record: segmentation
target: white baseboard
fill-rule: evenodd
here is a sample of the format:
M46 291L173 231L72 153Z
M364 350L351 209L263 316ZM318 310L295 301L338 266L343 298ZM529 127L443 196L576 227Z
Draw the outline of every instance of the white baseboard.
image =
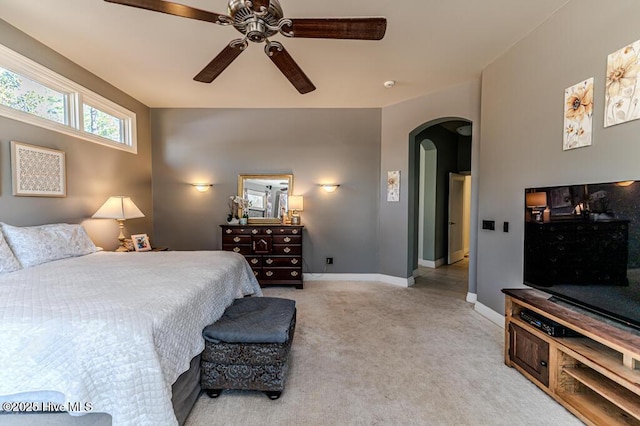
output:
M475 302L474 309L479 313L502 328L504 328L505 320L504 316L495 311L479 302Z
M477 301L477 294L468 292L466 297L466 301L470 303L474 303L474 305Z
M381 282L399 286L402 287L409 287L415 284L415 280L414 277L405 278L397 277L381 274L366 274L344 273L329 273L319 274L305 273L303 277L305 281L368 281Z
M422 259L418 259L418 263L420 266L432 268L437 268L443 265L445 262L444 258L442 258L435 261L428 260Z

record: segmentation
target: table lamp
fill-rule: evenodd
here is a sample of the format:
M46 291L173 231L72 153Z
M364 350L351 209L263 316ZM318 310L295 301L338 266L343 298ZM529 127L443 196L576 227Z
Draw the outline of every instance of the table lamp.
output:
M291 221L291 225L301 225L300 217L298 212L303 210L303 196L295 195L290 195L288 198L288 207L292 212Z
M113 196L108 199L92 217L93 218L103 218L114 219L118 221L120 232L118 237L119 243L119 247L114 251L119 252L125 252L129 250L124 246L125 236L123 232L124 228L124 222L126 219L141 218L145 216L133 202L129 196Z

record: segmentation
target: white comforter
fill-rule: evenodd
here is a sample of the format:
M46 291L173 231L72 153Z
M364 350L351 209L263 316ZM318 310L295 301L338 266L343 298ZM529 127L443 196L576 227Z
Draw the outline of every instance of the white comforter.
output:
M0 276L0 395L37 391L56 391L65 395L65 403L92 403L92 411L111 413L114 425L177 425L171 402L171 387L180 374L188 369L190 360L204 349L201 331L207 325L218 319L235 298L248 294L261 294L260 288L249 266L241 255L229 252L191 252L99 253L52 262Z

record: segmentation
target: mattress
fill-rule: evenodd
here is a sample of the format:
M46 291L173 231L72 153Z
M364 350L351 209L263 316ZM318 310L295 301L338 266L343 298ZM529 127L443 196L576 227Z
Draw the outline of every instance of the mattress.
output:
M229 252L196 252L98 253L51 262L0 276L0 382L0 400L27 401L35 395L47 395L47 401L62 405L72 414L99 412L111 414L114 425L177 425L171 401L171 387L180 374L188 370L190 361L204 349L201 329L219 318L235 298L250 294L261 295L260 288L243 256Z

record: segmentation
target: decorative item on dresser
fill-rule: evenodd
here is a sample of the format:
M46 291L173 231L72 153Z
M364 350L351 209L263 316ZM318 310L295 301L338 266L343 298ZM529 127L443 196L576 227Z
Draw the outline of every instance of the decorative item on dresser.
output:
M221 225L222 231L222 249L226 251L233 251L245 256L261 286L270 285L292 285L299 289L303 288L302 256L303 226L285 225L253 225L245 226Z

